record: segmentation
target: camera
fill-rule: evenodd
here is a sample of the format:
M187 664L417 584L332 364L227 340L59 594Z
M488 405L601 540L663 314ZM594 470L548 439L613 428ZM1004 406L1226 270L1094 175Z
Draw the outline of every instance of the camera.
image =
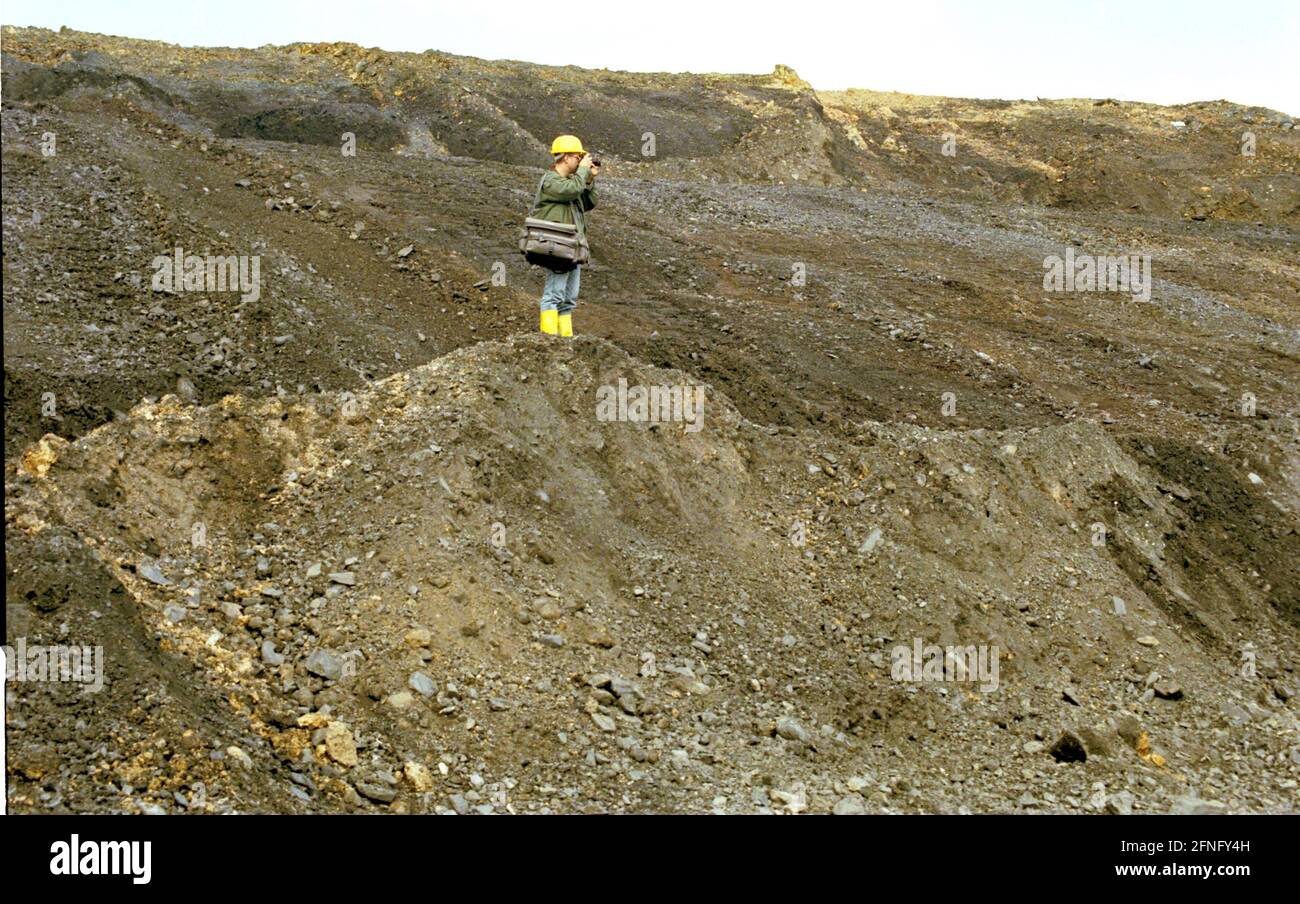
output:
M591 161L592 165L598 167L602 166L602 162L600 158L596 157L592 157Z

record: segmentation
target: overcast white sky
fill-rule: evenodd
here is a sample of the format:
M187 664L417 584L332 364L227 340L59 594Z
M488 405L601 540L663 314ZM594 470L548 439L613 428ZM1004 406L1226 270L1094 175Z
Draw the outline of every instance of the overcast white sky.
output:
M572 0L490 0L447 2L440 0L224 0L217 2L162 0L6 0L0 16L5 24L70 28L192 45L250 47L306 41L345 41L392 50L437 50L480 57L639 71L766 72L781 61L819 89L855 87L969 97L1111 97L1168 104L1221 98L1300 114L1300 8L1299 0L967 0L867 0L712 3L705 0Z

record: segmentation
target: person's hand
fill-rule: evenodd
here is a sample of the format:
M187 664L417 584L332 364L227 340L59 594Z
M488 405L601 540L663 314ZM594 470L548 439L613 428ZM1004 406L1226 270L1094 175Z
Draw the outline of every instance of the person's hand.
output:
M592 166L592 157L589 153L584 155L581 159L579 164L579 168Z

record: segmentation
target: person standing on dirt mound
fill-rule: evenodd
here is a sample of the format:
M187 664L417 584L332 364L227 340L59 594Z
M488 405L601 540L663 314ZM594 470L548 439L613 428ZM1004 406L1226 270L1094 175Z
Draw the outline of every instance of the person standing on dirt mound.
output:
M561 135L554 139L551 148L553 165L542 181L531 217L576 226L579 238L585 242L585 213L596 206L594 181L601 167L584 149L579 139L572 135ZM573 335L572 314L579 293L581 265L577 264L567 271L552 270L547 274L540 303L540 328L543 333L568 337Z

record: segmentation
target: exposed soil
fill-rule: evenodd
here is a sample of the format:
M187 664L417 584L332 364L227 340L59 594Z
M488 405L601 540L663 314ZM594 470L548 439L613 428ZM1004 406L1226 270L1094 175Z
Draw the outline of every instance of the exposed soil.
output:
M1300 770L1295 671L1300 645L1300 134L1288 115L1219 101L1176 108L1092 100L991 102L813 90L782 66L768 76L630 74L326 45L211 51L77 33L5 28L2 40L7 643L102 645L106 684L96 695L59 682L9 682L9 806L16 812L1130 812L1294 811ZM535 336L539 278L514 247L552 133L572 131L607 158L572 343ZM1045 259L1073 254L1151 256L1152 295L1044 291ZM260 255L260 292L155 290L153 260L177 248L199 255ZM598 393L618 383L706 388L700 427L600 419ZM891 651L915 642L997 648L999 685L896 679Z

